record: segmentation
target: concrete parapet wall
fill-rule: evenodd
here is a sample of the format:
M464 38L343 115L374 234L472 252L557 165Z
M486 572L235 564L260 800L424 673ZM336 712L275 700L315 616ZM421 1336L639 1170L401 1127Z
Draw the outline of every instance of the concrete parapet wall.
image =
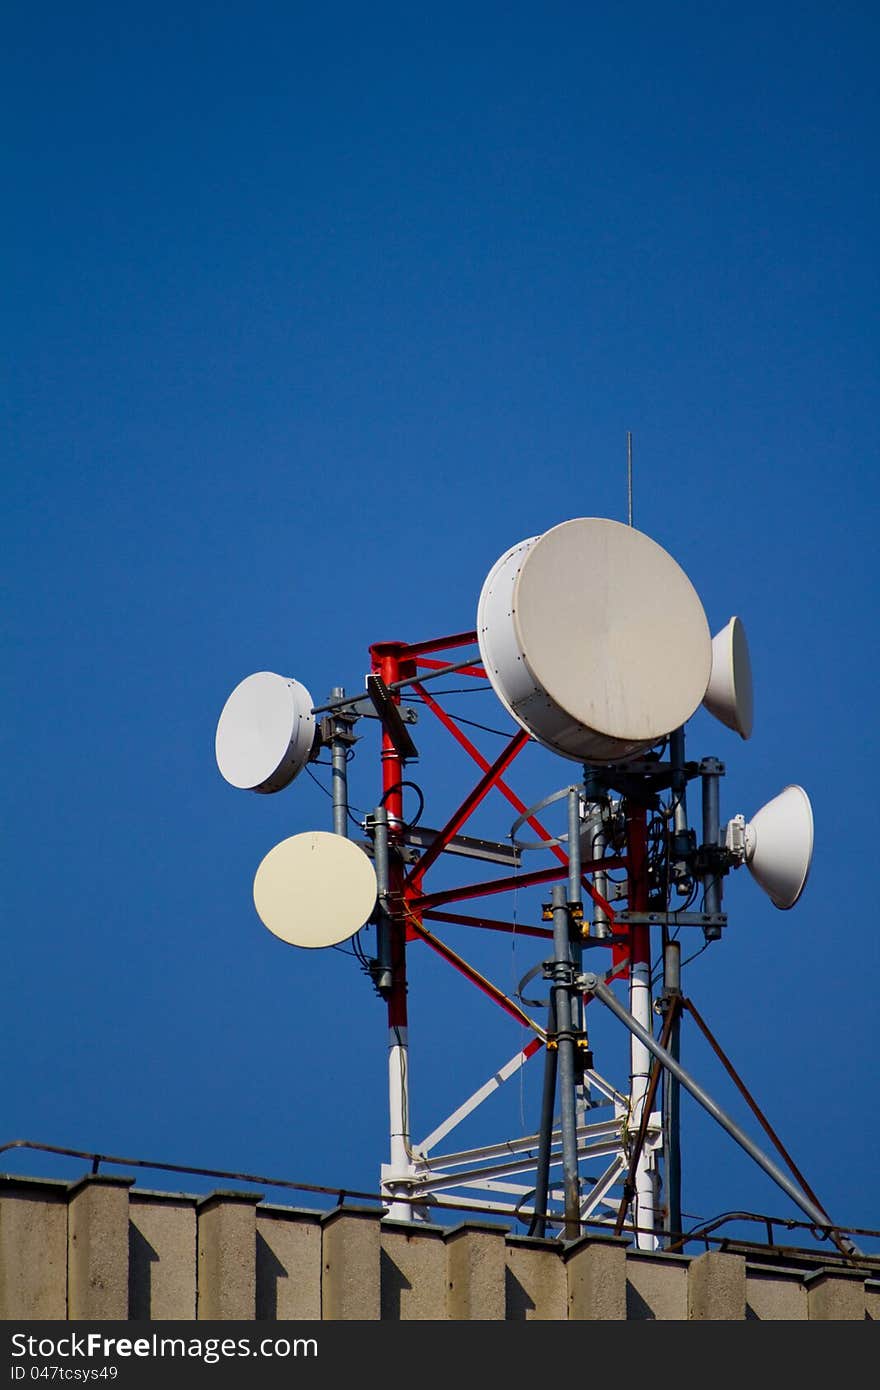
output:
M505 1233L501 1226L478 1223L468 1223L452 1230L446 1237L447 1273L448 1280L447 1317L452 1320L505 1320L506 1310Z
M849 1267L808 1252L774 1252L752 1259L747 1253L714 1251L696 1256L632 1250L621 1238L589 1235L573 1242L529 1238L481 1220L453 1227L383 1220L376 1208L342 1206L327 1213L269 1204L254 1193L221 1190L204 1197L137 1190L129 1179L94 1175L73 1184L0 1176L0 1319L5 1320L454 1320L859 1320L880 1318L880 1258Z
M373 1209L340 1207L322 1220L322 1254L321 1317L326 1320L379 1320L381 1305L380 1274L380 1223Z
M0 1191L0 1319L58 1320L67 1318L68 1205L67 1184L7 1180Z
M568 1298L568 1318L576 1320L625 1320L627 1316L626 1307L626 1243L622 1238L585 1236L567 1246L563 1253L567 1276Z
M626 1316L628 1320L688 1320L688 1273L691 1262L687 1257L663 1252L628 1252L626 1259Z
M322 1244L321 1218L323 1213L261 1204L256 1210L256 1318L263 1321L286 1320L319 1320L321 1316Z
M141 1320L194 1320L197 1310L197 1231L196 1198L170 1197L165 1194L130 1191L129 1199L129 1318Z
M687 1289L688 1301L688 1319L693 1320L746 1320L746 1261L742 1255L717 1252L707 1252L691 1260L688 1269Z
M447 1316L448 1275L447 1270L446 1229L426 1223L382 1222L380 1236L380 1272L381 1318L385 1320L444 1320Z
M559 1320L567 1318L568 1296L567 1272L556 1241L509 1235L506 1241L505 1320Z
M92 1176L82 1180L69 1190L67 1212L67 1315L70 1320L127 1320L129 1308L129 1190L132 1179Z
M197 1211L197 1317L201 1320L253 1320L256 1315L256 1285L257 1255L255 1206L260 1199L258 1195L224 1191L215 1193L199 1201Z

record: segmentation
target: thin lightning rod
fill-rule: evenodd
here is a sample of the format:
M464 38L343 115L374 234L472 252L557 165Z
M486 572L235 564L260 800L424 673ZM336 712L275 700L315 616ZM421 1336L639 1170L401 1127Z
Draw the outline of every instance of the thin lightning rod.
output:
M633 524L633 485L632 462L632 431L627 431L626 435L627 457L627 488L628 510L628 523L631 528Z

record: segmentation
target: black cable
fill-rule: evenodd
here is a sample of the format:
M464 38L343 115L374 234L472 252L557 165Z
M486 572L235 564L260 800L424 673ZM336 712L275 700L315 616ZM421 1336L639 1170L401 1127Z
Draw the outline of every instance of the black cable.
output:
M469 719L458 714L454 711L445 711L448 715L459 723L475 728L496 736L509 739L511 734L511 730L503 731ZM421 698L416 696L412 698L418 700Z
M424 810L425 798L420 786L411 780L401 780L394 784L385 791L380 801L380 806L384 806L387 798L396 792L402 791L404 787L409 787L415 791L419 798L420 803L414 818L409 820L404 819L404 824L411 828L416 828Z
M711 943L708 939L702 947L701 947L689 957L682 961L681 964L680 969L689 964L705 951Z
M483 731L493 735L507 739L511 738L511 730L502 731L472 720L465 718L453 713L452 717L458 722Z
M361 961L362 967L367 974L371 975L372 971L373 961L367 954L360 939L360 933L358 933L354 939L355 948Z
M315 784L325 795L332 800L332 792L320 782L320 781L312 772L310 766L306 765L305 770ZM357 828L362 831L364 827L362 823L352 814L352 810L347 805L346 809L348 817ZM361 815L366 815L362 808L354 807Z
M324 786L311 770L311 768L307 765L305 770L312 780L322 791L326 795L332 800L332 792Z
M432 695L441 695L471 693L486 691L492 689L489 683L465 687L437 690L432 690ZM417 700L425 703L424 698L416 693L411 696L407 696L407 699Z

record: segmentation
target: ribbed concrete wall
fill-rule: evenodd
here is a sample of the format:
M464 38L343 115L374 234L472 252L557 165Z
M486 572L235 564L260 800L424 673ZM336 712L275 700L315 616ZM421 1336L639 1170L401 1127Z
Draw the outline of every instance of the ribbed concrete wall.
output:
M859 1320L880 1318L880 1259L856 1270L799 1252L788 1264L780 1257L714 1251L693 1257L635 1252L614 1237L586 1237L569 1244L514 1235L493 1224L472 1221L453 1228L382 1221L376 1209L345 1206L323 1213L267 1204L254 1194L220 1191L203 1198L138 1190L129 1179L95 1176L70 1184L0 1176L0 1320L246 1319L452 1320Z

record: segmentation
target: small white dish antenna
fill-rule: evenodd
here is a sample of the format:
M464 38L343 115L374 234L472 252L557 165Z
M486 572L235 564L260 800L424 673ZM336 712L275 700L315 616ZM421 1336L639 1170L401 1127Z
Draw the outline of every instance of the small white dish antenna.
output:
M798 785L790 785L755 813L749 822L740 814L727 823L726 845L738 861L736 868L745 863L754 879L778 909L787 911L797 903L807 882L813 852L814 826L811 804L807 793Z
M315 722L312 697L307 689L297 681L271 672L259 672L244 678L231 693L221 713L216 732L215 749L217 764L224 779L234 787L262 793L277 792L288 785L308 762L315 736Z
M502 704L522 728L551 750L576 761L607 762L625 759L643 751L688 720L703 700L711 672L712 650L709 629L700 599L686 575L668 553L646 535L624 524L601 518L578 518L563 523L506 551L489 573L480 596L477 619L478 641L487 675Z
M329 947L343 942L360 930L372 913L377 898L377 882L373 865L363 850L345 837L324 831L313 831L295 835L280 842L263 859L256 873L253 889L255 907L262 922L274 935L289 944L310 949Z
M753 728L753 687L750 657L744 625L735 615L712 640L712 669L703 704L714 717L745 739L750 738Z

